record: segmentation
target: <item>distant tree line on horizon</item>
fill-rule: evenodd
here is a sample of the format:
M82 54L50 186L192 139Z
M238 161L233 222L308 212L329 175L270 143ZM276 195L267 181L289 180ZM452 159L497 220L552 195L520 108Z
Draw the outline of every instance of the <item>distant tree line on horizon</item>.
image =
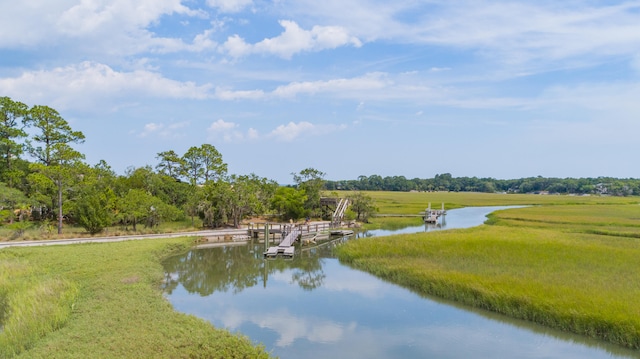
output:
M382 177L378 175L362 176L355 180L326 181L325 190L374 191L437 191L503 193L539 193L560 194L629 196L634 195L640 195L640 179L621 179L608 177L586 178L548 178L540 176L517 179L502 180L493 178L461 177L454 177L449 173L437 174L432 178L426 179L415 178L409 180L403 176L390 176Z

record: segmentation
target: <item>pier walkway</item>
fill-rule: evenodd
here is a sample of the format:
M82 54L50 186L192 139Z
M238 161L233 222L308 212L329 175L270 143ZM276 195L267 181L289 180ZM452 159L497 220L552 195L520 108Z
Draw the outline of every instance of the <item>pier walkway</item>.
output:
M442 203L442 208L441 210L431 209L431 202L430 204L429 202L428 207L425 211L424 220L425 223L437 223L439 218L440 217L446 215L446 212L444 208L444 203Z
M270 258L280 255L291 258L293 257L295 249L293 245L298 238L301 234L301 228L298 226L292 226L291 232L287 233L283 239L280 242L278 246L273 246L268 248L264 255L266 258L272 257Z

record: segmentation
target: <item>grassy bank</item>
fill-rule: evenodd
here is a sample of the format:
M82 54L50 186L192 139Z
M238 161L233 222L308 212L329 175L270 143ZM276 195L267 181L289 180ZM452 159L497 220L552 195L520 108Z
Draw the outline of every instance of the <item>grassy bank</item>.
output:
M4 249L0 251L0 312L4 312L4 328L0 335L0 357L35 358L268 358L263 348L254 346L249 340L215 328L203 320L176 312L163 297L159 287L163 279L163 272L160 262L163 257L188 249L192 241L187 238L131 241L112 243Z
M338 250L341 261L412 289L420 293L434 295L567 331L601 339L632 348L640 348L640 281L640 238L640 205L599 204L595 201L590 204L561 204L501 211L492 216L491 225L468 229L364 239L350 242Z

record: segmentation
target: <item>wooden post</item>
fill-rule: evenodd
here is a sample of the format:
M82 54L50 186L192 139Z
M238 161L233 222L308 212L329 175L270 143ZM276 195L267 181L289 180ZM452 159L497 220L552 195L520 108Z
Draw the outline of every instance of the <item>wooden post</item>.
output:
M264 231L265 239L265 252L267 252L269 247L269 224L267 223L265 223L265 233Z

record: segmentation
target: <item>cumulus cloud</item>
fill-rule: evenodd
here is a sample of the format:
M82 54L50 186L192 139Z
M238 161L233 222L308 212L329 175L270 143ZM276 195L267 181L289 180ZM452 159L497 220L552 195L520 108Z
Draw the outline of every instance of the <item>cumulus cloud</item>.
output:
M288 59L297 53L319 51L350 45L357 47L362 46L362 43L357 37L351 36L345 28L337 26L315 26L310 30L303 30L296 22L288 20L282 20L278 22L284 28L284 32L277 37L267 38L255 44L250 44L238 35L230 36L222 46L222 50L232 57L236 58L253 54L273 54Z
M192 82L181 82L165 78L159 73L142 70L127 72L119 72L106 65L93 62L85 62L78 64L55 68L51 70L40 70L24 72L20 76L0 79L0 91L6 93L30 103L47 103L63 109L72 107L87 106L93 106L99 103L108 103L110 99L122 99L151 97L179 99L204 99L209 97L210 85L198 85Z
M268 137L284 142L291 142L301 137L325 135L326 134L347 129L346 125L323 124L319 125L304 121L299 123L290 122L285 125L280 125L269 133Z
M184 134L180 132L180 130L189 126L189 122L182 122L166 124L160 123L151 122L144 125L142 130L137 133L137 137L144 138L149 137L172 138L179 138L184 136Z
M131 1L123 0L109 1L105 0L87 1L50 1L46 2L31 0L16 2L3 2L0 6L0 43L0 47L23 47L30 48L44 44L66 44L73 42L75 50L88 50L114 54L132 54L166 47L175 49L186 47L179 39L157 37L148 30L149 26L159 21L163 16L175 14L199 17L207 16L198 10L193 10L182 4L182 0L143 0Z
M238 129L241 126L233 122L227 122L222 119L218 119L210 125L207 129L208 134L210 139L221 139L225 142L236 142L248 140L253 140L259 137L258 131L250 127L245 133Z

